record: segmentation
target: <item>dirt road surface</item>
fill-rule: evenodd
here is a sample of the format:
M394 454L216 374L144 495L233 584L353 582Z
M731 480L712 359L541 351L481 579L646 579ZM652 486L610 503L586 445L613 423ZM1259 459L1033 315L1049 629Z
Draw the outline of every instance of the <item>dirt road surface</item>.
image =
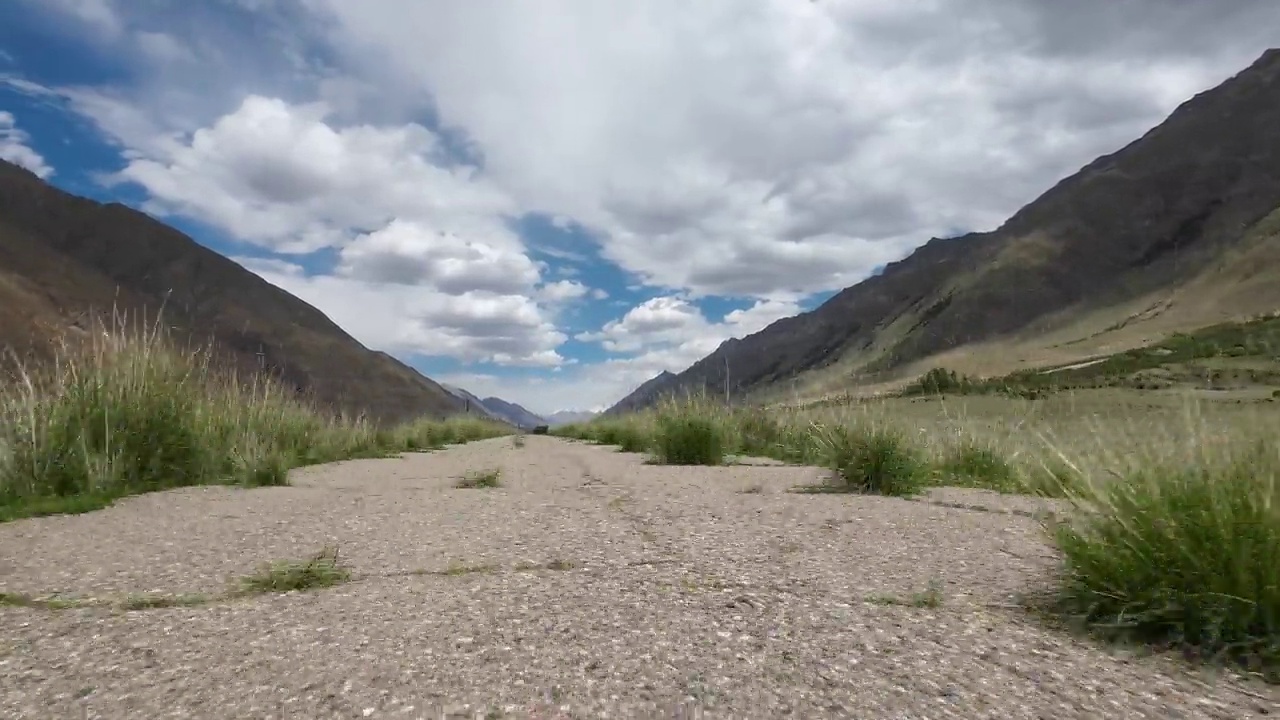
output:
M104 511L0 524L0 591L88 599L102 605L67 608L0 606L0 718L454 718L705 717L1000 718L1250 718L1280 716L1277 689L1221 672L1194 671L1173 659L1130 656L1044 627L1016 606L1017 594L1043 583L1057 561L1031 516L958 507L1025 508L1030 501L948 491L943 503L787 492L791 487L821 479L816 469L768 466L677 468L644 465L642 457L545 437L530 437L523 448L506 438L397 459L348 462L297 470L291 487L262 489L194 488L130 498ZM107 604L137 593L219 593L263 562L309 556L332 545L354 573L350 582L325 589L129 611ZM501 468L503 486L491 489L457 489L453 483L468 471Z

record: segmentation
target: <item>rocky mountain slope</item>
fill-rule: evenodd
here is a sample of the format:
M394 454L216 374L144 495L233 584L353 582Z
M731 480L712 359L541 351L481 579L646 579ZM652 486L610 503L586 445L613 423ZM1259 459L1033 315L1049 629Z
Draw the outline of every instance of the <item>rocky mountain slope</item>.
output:
M779 321L750 336L729 341L679 375L655 377L611 409L611 413L648 406L661 394L706 389L723 392L727 365L733 394L756 393L841 362L845 378L880 378L909 363L969 344L1048 333L1079 317L1165 293L1194 281L1240 252L1261 221L1280 206L1280 50L1270 50L1240 74L1182 104L1164 122L1120 151L1096 159L1028 204L996 230L946 239L934 238L906 258L887 266L883 273L844 290L813 311ZM1245 315L1268 310L1272 295L1234 295L1225 310ZM1162 306L1167 328L1177 329L1177 315L1194 302ZM1257 273L1257 265L1237 264L1243 272ZM1268 245L1266 258L1277 251Z
M677 375L668 371L664 371L642 384L620 401L602 413L604 415L616 415L639 410L654 405L662 398L673 393L682 388L694 389L702 387L702 380L685 382L685 376L688 372ZM723 346L715 352L719 352L725 347Z
M163 223L121 204L104 204L65 193L15 165L0 161L0 349L37 362L51 359L60 337L90 332L112 322L113 314L154 321L159 312L179 342L213 343L223 357L245 370L266 369L325 405L388 422L423 416L441 417L462 411L462 403L436 383L390 356L364 347L318 310Z
M506 423L522 429L531 429L539 425L547 424L546 420L517 404L495 397L490 397L482 399L474 394L458 386L445 384L444 388L464 403L464 407L474 414L479 414L500 422Z
M493 396L482 399L483 404L488 408L500 414L512 424L521 428L530 429L540 425L548 424L547 420L518 404L507 401Z

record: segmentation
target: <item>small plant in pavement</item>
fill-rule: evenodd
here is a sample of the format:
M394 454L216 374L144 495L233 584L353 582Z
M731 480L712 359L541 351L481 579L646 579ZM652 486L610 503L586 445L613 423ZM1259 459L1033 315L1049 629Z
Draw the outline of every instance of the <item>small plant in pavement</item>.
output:
M302 561L278 561L262 565L255 574L241 578L236 594L280 593L332 586L348 581L352 574L340 563L337 548L326 548L314 556Z
M496 488L501 486L501 472L498 468L481 471L469 471L460 479L455 483L455 487L462 489L483 489Z

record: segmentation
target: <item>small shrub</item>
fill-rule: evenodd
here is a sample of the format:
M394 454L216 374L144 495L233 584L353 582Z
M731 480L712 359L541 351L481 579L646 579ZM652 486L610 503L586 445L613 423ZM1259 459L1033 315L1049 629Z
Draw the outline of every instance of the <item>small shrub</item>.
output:
M524 436L518 435L513 438L512 442L514 447L518 449L525 447L526 443Z
M1247 457L1141 469L1084 493L1090 509L1072 521L1047 527L1066 561L1056 608L1100 630L1193 648L1203 654L1221 653L1247 659L1280 678L1280 559L1280 460L1275 447L1261 446Z
M657 421L657 432L653 444L655 455L654 459L658 464L675 465L721 465L724 461L726 441L724 428L713 417L691 412L669 412L659 415Z
M964 487L986 488L1003 492L1011 492L1021 489L1021 484L1014 468L1005 457L992 447L968 441L950 449L939 465L940 480L942 484Z
M345 582L350 579L350 572L339 562L337 548L326 548L313 557L303 561L281 561L263 565L256 573L241 579L237 594L283 593L331 586Z
M466 489L483 489L496 488L501 486L501 473L500 469L491 469L482 471L469 471L455 483L455 488Z
M634 425L626 425L618 428L616 442L621 452L641 453L649 450L652 444L652 438L641 428Z
M919 453L901 433L887 428L868 429L855 427L818 428L826 464L837 475L833 488L842 491L898 496L912 496L924 486L927 475L927 466Z

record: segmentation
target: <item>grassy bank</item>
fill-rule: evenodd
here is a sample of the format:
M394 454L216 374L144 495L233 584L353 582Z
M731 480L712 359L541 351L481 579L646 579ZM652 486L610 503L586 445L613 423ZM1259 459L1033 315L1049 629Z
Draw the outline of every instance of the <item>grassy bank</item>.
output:
M1035 402L1006 397L892 399L817 409L730 409L698 399L666 405L655 411L557 429L558 434L650 453L653 462L720 464L743 454L829 467L834 471L827 490L909 496L933 486L957 486L1065 498L1077 508L1068 522L1045 520L1044 531L1062 553L1058 592L1047 600L1051 609L1103 633L1193 649L1199 654L1241 658L1275 681L1280 657L1280 482L1280 409L1273 403L1211 403L1189 397L1107 389L1060 395Z
M64 353L57 364L36 368L18 368L12 380L0 387L0 521L35 515L93 510L130 494L201 484L282 485L290 468L316 463L426 449L503 434L510 429L471 418L417 422L390 429L379 429L359 418L334 417L296 397L292 391L266 377L240 378L214 369L206 352L180 351L159 333L120 331L97 338L89 345Z

